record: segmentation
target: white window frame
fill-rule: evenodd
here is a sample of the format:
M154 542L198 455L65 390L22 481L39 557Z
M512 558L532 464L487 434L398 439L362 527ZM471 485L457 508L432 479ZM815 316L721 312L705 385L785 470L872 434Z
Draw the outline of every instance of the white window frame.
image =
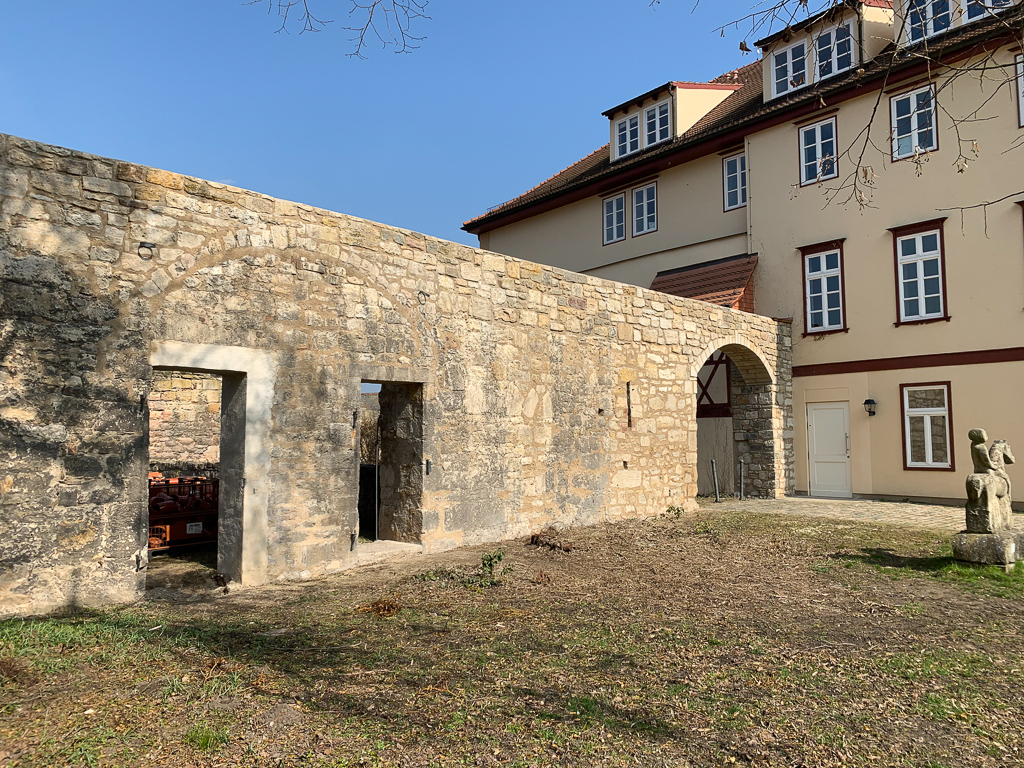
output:
M838 150L837 121L834 116L825 120L809 125L799 128L800 186L806 186L837 177L838 173ZM813 146L815 154L814 164L817 170L814 178L807 178L808 163L805 150ZM831 125L832 131L832 138L824 141L821 136L822 128L827 125ZM815 140L809 145L805 143L805 136L813 131ZM825 155L826 143L832 143L832 154ZM824 171L826 157L830 158L829 169Z
M615 147L616 159L638 152L643 147L643 127L640 113L632 113L615 122ZM631 135L635 132L635 136Z
M772 89L773 98L807 86L810 79L808 69L810 62L808 40L805 38L787 47L772 52L770 61ZM802 81L795 83L796 77L794 70L794 52L799 47L803 48L802 62L803 64ZM784 88L779 87L779 73L780 66L776 58L785 55L785 73Z
M632 205L633 237L657 231L657 186L656 182L632 190L631 197Z
M645 146L652 146L671 139L671 115L670 100L664 100L644 110L644 140ZM654 123L654 139L651 138L651 130L652 116Z
M602 200L602 222L603 244L605 245L626 240L625 197L625 193L619 194ZM621 234L617 233L621 228Z
M723 158L723 204L725 212L747 206L747 174L746 155L745 151ZM731 191L736 191L737 200L736 204L730 204L729 195ZM734 176L737 181L736 190L730 190L729 182ZM729 164L733 161L737 162L735 172L730 171Z
M672 139L672 121L671 99L666 99L651 106L629 114L614 122L613 156L615 160L631 155L649 147L668 141ZM650 129L652 118L654 124L653 139Z
M857 47L854 43L852 21L849 20L822 30L813 39L814 61L814 77L816 82L830 78L853 68L856 64ZM847 33L846 41L849 47L849 65L845 67L840 66L836 36L840 29L846 29ZM820 72L823 61L821 57L820 41L827 35L831 35L831 42L829 46L829 56L827 60L831 65L832 71L824 75Z
M903 413L903 432L905 447L905 460L907 469L951 469L953 458L950 436L952 431L951 417L950 386L947 382L934 384L901 384ZM924 390L943 390L945 407L921 408L910 409L910 392ZM933 416L943 416L945 425L946 461L937 463L933 458L932 421ZM924 417L924 434L925 462L913 461L912 456L911 431L910 425L912 417Z
M962 0L963 4L963 23L970 23L976 20L993 14L1011 7L1015 4L1015 0Z
M956 21L956 0L908 0L906 7L906 36L908 44L913 44L939 33L944 32L953 27ZM914 25L911 20L911 15L916 5L921 9L922 20L920 24ZM936 29L935 20L943 16L946 18L946 26ZM935 13L936 7L945 2L946 9L944 13Z
M944 246L942 230L938 228L916 233L896 237L897 275L899 303L898 312L899 322L903 323L946 318L944 284ZM925 306L927 298L938 296L939 307L937 311L927 312ZM936 261L937 270L935 275L925 275L925 262ZM908 314L906 310L906 302L918 301L918 314ZM934 235L936 243L935 249L925 250L924 239ZM904 243L908 241L915 241L914 253L904 256ZM926 283L930 280L937 280L938 293L928 292ZM905 277L905 265L916 264L914 277ZM908 296L906 290L909 284L913 284L917 293L913 296Z
M920 152L930 152L938 149L938 135L936 97L936 91L933 83L920 88L890 97L892 155L894 160L906 159ZM898 123L901 119L910 119L910 132L904 135L911 137L911 145L908 151L900 152L900 136L897 132L899 128ZM919 94L930 93L930 107L927 111L919 110L917 103ZM897 117L898 104L902 101L909 101L911 111L909 115ZM927 146L921 144L920 137L927 129L931 131L931 140ZM921 126L921 116L927 115L931 123L927 128Z
M1018 114L1018 121L1019 127L1024 128L1024 54L1019 54L1015 57L1016 69L1016 82Z
M807 335L845 329L845 308L843 304L843 268L841 247L826 250L804 253L805 332ZM812 299L815 294L811 293L812 283L816 280L820 280L822 305L820 309L814 309ZM816 312L822 314L822 326L812 326L812 316ZM835 323L828 322L829 311L839 311L839 320ZM814 272L811 271L811 261L816 258L820 259L820 269ZM829 296L836 296L838 304L835 308L829 305ZM835 267L828 267L828 256L835 256ZM829 287L829 278L834 278L834 288Z

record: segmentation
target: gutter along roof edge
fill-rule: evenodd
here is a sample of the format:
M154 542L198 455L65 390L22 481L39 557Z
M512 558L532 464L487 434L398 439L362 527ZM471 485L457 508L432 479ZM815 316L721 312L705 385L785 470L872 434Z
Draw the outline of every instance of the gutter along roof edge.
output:
M464 223L462 230L478 235L600 193L601 189L628 184L635 180L667 170L675 166L736 145L747 135L856 97L862 93L909 79L929 70L935 62L909 55L890 66L878 60L888 55L902 56L907 49L891 48L873 59L874 67L858 78L854 69L832 83L825 82L820 88L813 87L802 92L791 103L784 98L763 103L754 114L725 122L689 139L683 138L633 158L631 162L617 163L591 177L569 182L564 186L536 199L514 204L515 198L507 203L504 210L483 214ZM977 45L1013 36L1014 30L999 24L990 25L938 52L941 61L953 58ZM963 33L961 27L953 29L950 33ZM822 106L826 96L832 100ZM1006 20L1006 14L995 19ZM1024 4L1017 7L1024 12Z

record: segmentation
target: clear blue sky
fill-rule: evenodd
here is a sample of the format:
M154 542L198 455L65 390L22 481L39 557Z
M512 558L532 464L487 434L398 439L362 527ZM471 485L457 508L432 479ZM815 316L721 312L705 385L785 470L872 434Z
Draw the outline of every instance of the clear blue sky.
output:
M214 180L475 245L476 239L459 230L463 221L521 193L606 142L608 129L601 111L671 79L707 80L752 60L738 51L739 35L713 35L714 26L746 14L754 0L703 0L692 14L694 0L665 0L654 9L644 0L431 0L430 19L417 28L428 36L418 51L401 56L371 48L368 61L347 58L349 33L342 29L349 0L311 0L334 24L318 34L275 34L277 19L241 0L35 0L5 4L0 23L0 132Z

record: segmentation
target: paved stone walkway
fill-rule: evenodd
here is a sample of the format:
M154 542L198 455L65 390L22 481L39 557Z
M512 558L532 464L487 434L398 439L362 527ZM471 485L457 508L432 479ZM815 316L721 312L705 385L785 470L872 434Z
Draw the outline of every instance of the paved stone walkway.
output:
M801 515L839 519L870 523L880 523L909 526L917 528L961 531L965 526L965 510L961 507L851 499L827 499L800 497L788 497L783 499L769 500L746 500L742 502L735 498L724 499L720 504L715 504L713 499L699 498L700 507L724 511L739 510L778 514Z

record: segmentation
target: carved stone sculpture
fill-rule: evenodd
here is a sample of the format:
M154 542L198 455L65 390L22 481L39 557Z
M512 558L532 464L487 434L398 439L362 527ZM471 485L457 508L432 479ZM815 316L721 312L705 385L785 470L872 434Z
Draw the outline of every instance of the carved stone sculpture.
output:
M1011 482L1004 466L1015 462L1008 443L1002 440L995 440L990 448L985 448L988 437L983 429L973 429L968 433L972 443L971 452L975 472L968 476L966 483L967 498L966 513L967 533L995 533L1012 528L1012 507Z
M1013 528L1011 481L1004 467L1015 462L1009 445L1003 440L996 440L987 448L988 435L981 429L972 429L969 434L974 472L967 477L966 531L954 536L952 544L954 556L961 561L1004 565L1009 572L1019 557L1024 558L1024 532Z
M995 440L989 450L984 447L989 438L984 429L972 429L968 435L971 439L971 457L974 461L974 473L967 477L967 527L969 534L995 534L1000 530L1007 530L1013 527L1013 516L1010 477L1005 469L1006 465L1014 463L1014 456L1006 440Z

